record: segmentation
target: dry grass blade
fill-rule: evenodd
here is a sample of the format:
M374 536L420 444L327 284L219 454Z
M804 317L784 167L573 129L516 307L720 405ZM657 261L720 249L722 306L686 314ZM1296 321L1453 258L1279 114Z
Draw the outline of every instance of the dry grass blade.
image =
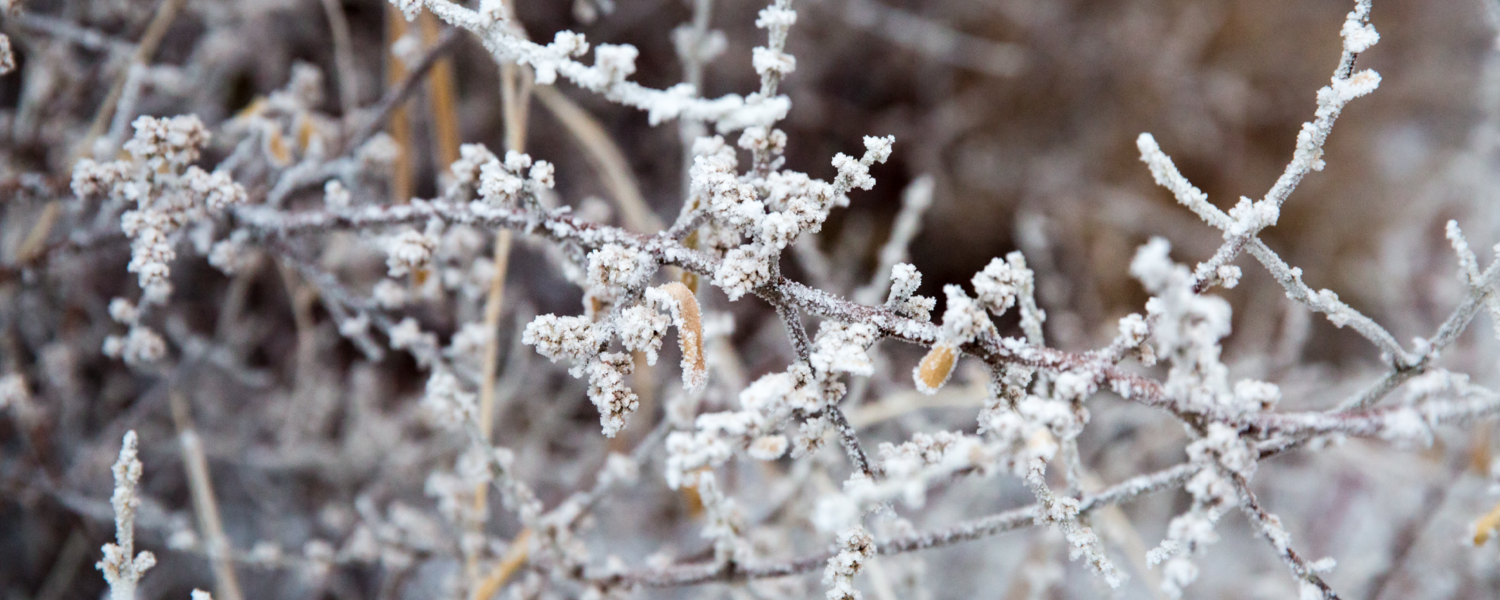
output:
M488 600L495 595L509 579L525 562L528 556L528 545L532 536L531 529L522 529L511 542L507 548L502 558L476 588L472 600Z
M411 119L404 101L392 109L388 118L388 130L399 151L389 176L391 202L402 205L410 201L414 187ZM386 82L388 87L397 88L407 79L407 69L404 61L393 53L396 43L408 34L409 27L402 12L393 5L388 4L385 8L386 32L385 50L386 64Z
M201 438L196 432L187 402L180 392L174 391L169 392L172 416L177 430L183 458L184 468L188 477L193 504L207 547L207 554L216 580L215 595L220 600L243 600L243 595L231 559L231 547L226 536L209 472Z
M674 320L678 328L683 384L690 389L700 388L706 381L706 362L704 357L703 344L702 319L697 298L687 286L679 282L670 282L656 288L670 297Z
M624 154L596 119L552 86L538 86L534 91L537 98L565 127L586 152L586 156L617 203L627 228L638 233L652 233L663 228L662 222L645 202Z

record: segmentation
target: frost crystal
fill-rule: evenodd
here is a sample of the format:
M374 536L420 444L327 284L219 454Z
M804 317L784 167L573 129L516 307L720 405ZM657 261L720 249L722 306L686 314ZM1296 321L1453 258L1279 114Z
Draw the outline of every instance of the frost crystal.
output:
M154 331L144 326L137 325L130 327L125 336L110 336L105 339L103 350L105 355L123 360L126 364L137 367L143 367L156 363L166 356L166 341Z
M1026 269L1019 253L1014 251L1005 259L995 258L979 273L973 277L972 282L977 298L996 316L1002 315L1015 304L1022 290L1030 286L1032 275L1030 270Z
M1055 496L1046 485L1043 475L1044 463L1038 461L1033 464L1026 479L1038 499L1041 522L1057 526L1063 533L1070 546L1069 555L1070 560L1085 559L1091 570L1100 575L1111 588L1118 588L1124 583L1125 577L1106 555L1102 542L1093 530L1078 521L1078 501L1072 498Z
M649 254L615 244L606 244L588 254L587 276L590 287L605 292L605 298L612 298L629 289L639 289L647 283L654 272L656 264Z
M617 329L622 345L631 352L644 352L648 365L655 365L667 330L672 323L669 317L646 305L637 305L622 310L617 323Z
M1341 35L1344 40L1344 47L1346 52L1357 54L1367 50L1379 41L1380 37L1374 27L1365 21L1368 11L1368 7L1363 7L1348 14L1341 30Z
M438 241L428 234L412 230L407 230L397 235L387 246L387 264L389 277L401 277L426 270L430 264Z
M4 34L0 34L0 76L12 72L16 68L16 64L9 37Z
M947 298L947 305L943 315L942 330L944 341L954 344L964 344L972 341L984 332L992 331L994 327L985 311L957 285L950 284L943 287Z
M776 434L756 438L750 445L747 453L753 458L767 461L774 460L784 455L790 444L784 435Z
M554 183L552 166L545 161L533 161L529 155L513 151L508 151L503 162L483 148L472 148L467 156L463 156L451 166L458 182L465 185L473 179L474 165L478 163L478 192L485 201L497 206L513 208L524 200L533 197L540 189L550 189Z
M30 404L30 393L24 377L17 373L10 373L0 378L0 412L13 406L19 411Z
M134 208L123 213L120 218L121 228L131 241L132 257L127 269L136 274L146 302L163 303L171 293L170 264L177 257L174 248L188 225L210 217L229 207L246 201L247 193L225 173L210 173L189 164L198 158L200 147L207 142L208 132L196 116L182 116L165 119L142 116L133 121L135 136L123 146L132 159L99 163L87 159L79 161L73 170L72 187L81 197L106 193L112 200Z
M116 542L103 545L103 557L96 565L110 585L110 600L135 600L135 593L142 575L155 564L154 554L147 552L134 553L134 521L140 502L137 489L142 473L142 465L137 456L137 437L135 431L128 431L124 436L119 458L112 468L115 486L111 501L115 516Z
M874 366L866 351L875 340L878 333L874 326L862 323L854 324L846 324L827 320L820 328L809 360L813 369L820 372L848 373L861 376L871 376L874 371Z
M417 360L420 365L427 366L435 364L440 358L440 348L435 334L423 331L415 319L407 317L389 331L390 347L399 350L407 350Z
M548 314L536 317L523 331L523 343L536 347L537 352L556 362L565 358L575 361L583 361L597 354L605 340L600 332L585 316L559 316Z
M1192 277L1187 268L1173 263L1168 256L1170 245L1162 238L1155 238L1139 249L1131 264L1131 273L1155 296L1147 302L1147 312L1158 322L1154 332L1157 353L1173 362L1165 388L1173 397L1185 399L1190 407L1203 411L1226 411L1234 414L1259 408L1236 400L1229 386L1227 369L1220 360L1220 340L1230 333L1230 306L1221 298L1197 295L1192 289Z
M449 371L442 369L435 369L429 377L421 404L435 422L449 429L457 429L466 423L474 421L477 417L477 402L474 394L464 390L456 377Z
M588 367L589 390L587 395L599 410L601 426L606 437L614 437L626 424L626 420L639 406L639 397L625 385L624 379L634 368L629 355L622 353L604 353Z
M829 600L859 600L862 596L860 592L854 588L853 579L875 555L876 547L873 537L860 526L843 531L839 536L839 552L829 559L824 573L823 582L830 587L825 597Z

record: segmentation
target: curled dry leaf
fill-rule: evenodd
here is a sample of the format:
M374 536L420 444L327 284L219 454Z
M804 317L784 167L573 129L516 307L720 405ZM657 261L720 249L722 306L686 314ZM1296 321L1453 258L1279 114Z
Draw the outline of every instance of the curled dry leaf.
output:
M706 363L704 358L702 342L702 326L700 308L695 295L687 286L679 282L671 282L655 288L670 298L671 302L666 302L672 314L675 324L678 328L683 384L690 389L699 389L706 381Z

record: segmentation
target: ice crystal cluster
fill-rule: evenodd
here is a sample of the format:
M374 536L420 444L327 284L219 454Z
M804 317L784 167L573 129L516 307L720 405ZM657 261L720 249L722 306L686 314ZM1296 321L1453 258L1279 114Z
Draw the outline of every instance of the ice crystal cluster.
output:
M1425 56L1416 25L1385 43L1375 27L1443 17L1301 3L1314 34L1259 35L1277 8L937 2L890 6L880 0L638 3L423 0L211 3L66 0L26 7L0 1L0 481L0 564L16 565L15 598L110 594L111 600L345 597L511 599L663 597L802 598L1493 598L1500 590L1497 442L1500 278L1499 214L1500 34L1470 18L1444 52L1481 57L1480 110L1454 103L1453 81L1394 106L1436 78L1397 60ZM1341 39L1331 78L1293 94L1258 81L1299 64L1254 71L1237 61L1296 59ZM1448 148L1462 124L1472 130L1467 148ZM892 47L890 65L859 53ZM86 561L103 573L78 584Z

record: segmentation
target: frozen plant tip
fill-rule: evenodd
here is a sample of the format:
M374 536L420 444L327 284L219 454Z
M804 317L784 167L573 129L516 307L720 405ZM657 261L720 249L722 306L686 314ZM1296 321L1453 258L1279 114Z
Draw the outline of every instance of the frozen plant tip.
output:
M856 526L839 534L839 551L828 560L823 579L824 583L830 586L826 594L827 600L860 600L863 595L853 585L854 578L875 555L876 548L874 538L861 527Z
M138 554L134 552L134 529L136 512L141 503L137 489L142 473L142 466L137 457L137 437L135 431L129 431L124 436L118 460L112 468L115 486L111 501L115 514L116 542L103 545L103 557L95 566L102 571L109 585L111 600L135 600L137 587L143 574L155 564L156 560L152 553L143 551Z

